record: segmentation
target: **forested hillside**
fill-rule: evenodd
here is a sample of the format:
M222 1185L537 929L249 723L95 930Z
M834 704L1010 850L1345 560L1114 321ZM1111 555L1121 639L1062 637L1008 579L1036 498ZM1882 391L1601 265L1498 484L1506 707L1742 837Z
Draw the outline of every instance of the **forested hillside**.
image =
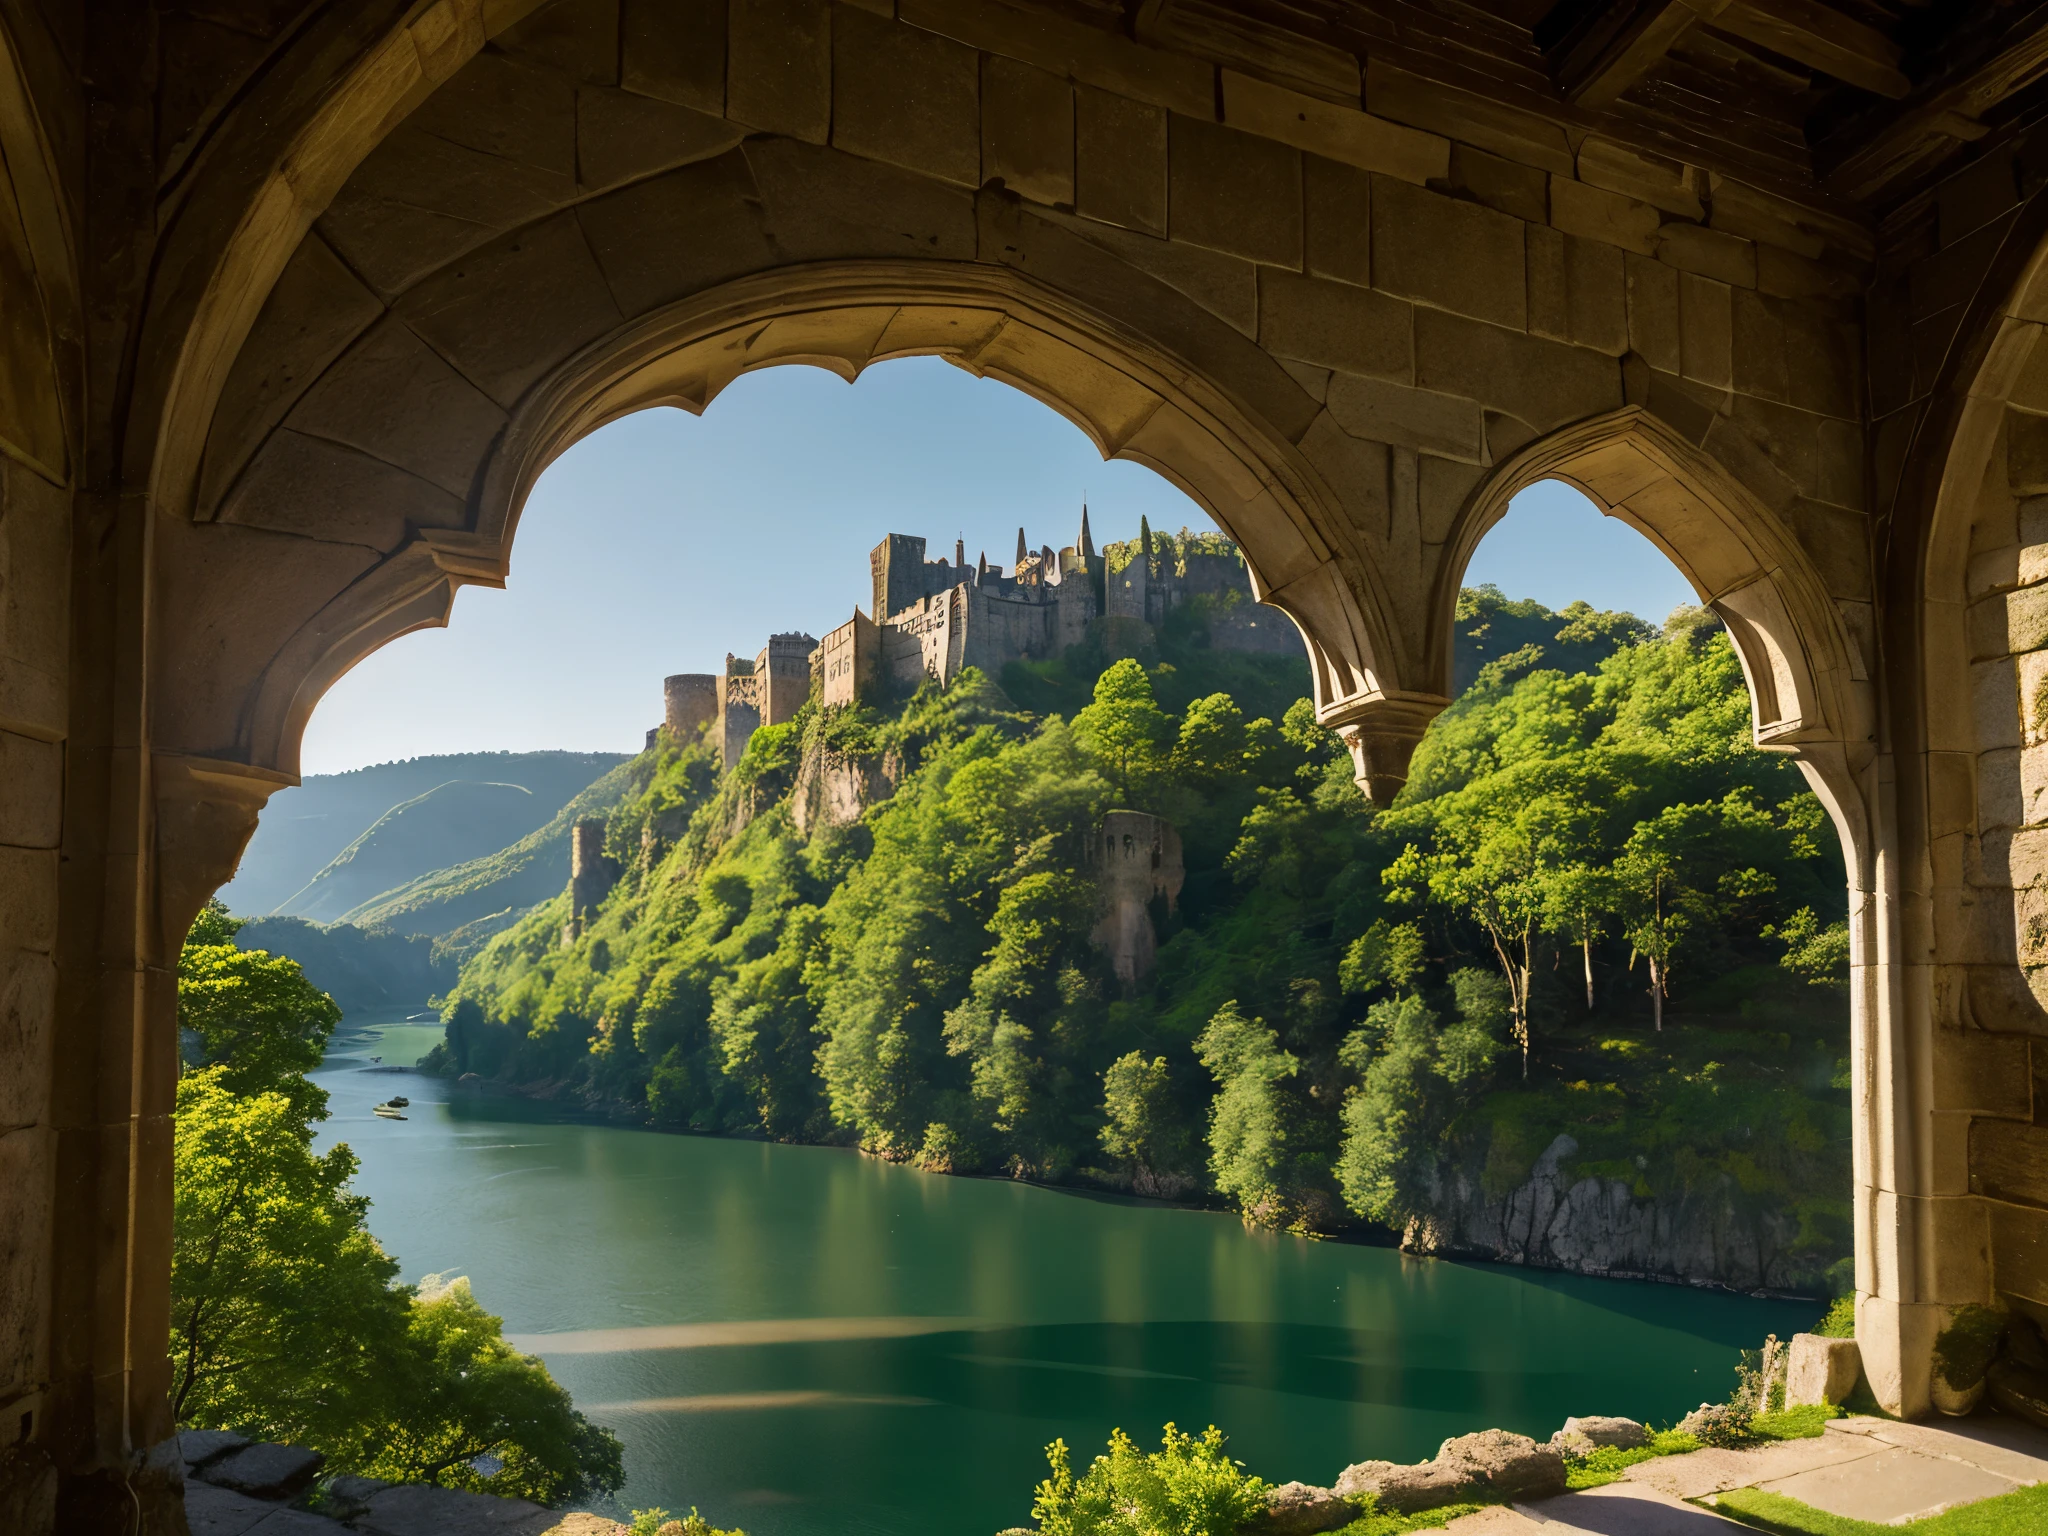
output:
M277 910L393 808L454 781L516 784L530 793L530 821L509 828L478 852L501 846L547 820L575 794L624 759L617 753L549 751L516 753L492 752L425 756L334 774L309 775L301 784L281 790L270 799L233 880L217 894L233 911L260 916ZM413 851L413 862L386 880L388 886L461 856L429 843Z
M611 814L607 842L624 875L575 943L564 947L565 896L541 906L474 957L451 998L440 1067L588 1099L675 1129L842 1143L939 1171L1087 1181L1153 1194L1229 1200L1253 1223L1318 1231L1377 1224L1419 1246L1755 1285L1818 1288L1849 1247L1842 863L1820 808L1788 761L1752 749L1740 666L1712 616L1681 611L1663 631L1579 605L1560 615L1482 589L1460 605L1461 648L1479 656L1472 684L1430 732L1396 806L1377 813L1356 791L1347 754L1313 719L1300 662L1209 651L1199 609L1177 616L1152 655L1108 663L1087 653L923 691L897 708L817 711L757 732L735 770L721 776L707 745L666 741L632 766L644 788ZM1155 903L1159 963L1138 986L1122 986L1090 940L1100 898L1084 850L1110 808L1155 812L1179 828L1187 873L1175 911ZM1684 1251L1622 1234L1607 1247L1514 1250L1491 1231L1543 1179L1621 1187L1649 1231L1706 1227L1713 1241ZM852 825L797 832L790 790L820 763L864 764L895 790Z

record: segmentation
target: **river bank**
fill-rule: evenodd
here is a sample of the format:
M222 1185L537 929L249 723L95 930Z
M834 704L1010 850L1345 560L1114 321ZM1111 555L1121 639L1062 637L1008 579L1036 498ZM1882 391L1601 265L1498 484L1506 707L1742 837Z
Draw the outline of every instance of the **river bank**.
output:
M1149 1438L1163 1422L1228 1427L1234 1453L1260 1472L1429 1455L1444 1437L1494 1425L1545 1436L1568 1415L1601 1411L1668 1423L1704 1399L1725 1397L1738 1350L1812 1324L1815 1306L1403 1255L1393 1250L1246 1231L1234 1216L994 1180L937 1177L836 1149L662 1134L595 1122L546 1104L454 1091L443 1079L363 1069L417 1060L439 1031L389 1019L345 1021L317 1078L332 1096L321 1144L346 1139L359 1155L372 1228L411 1279L453 1270L625 1445L628 1480L616 1507L690 1508L759 1536L1000 1529L1022 1520L1049 1440L1099 1446L1118 1425ZM376 1121L369 1108L399 1091L413 1100L405 1122Z

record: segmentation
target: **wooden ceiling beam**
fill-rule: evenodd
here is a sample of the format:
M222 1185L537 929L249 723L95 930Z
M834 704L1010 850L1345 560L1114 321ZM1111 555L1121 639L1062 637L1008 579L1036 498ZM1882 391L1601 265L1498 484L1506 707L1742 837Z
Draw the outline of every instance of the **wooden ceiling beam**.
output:
M1816 0L1731 0L1710 23L1716 29L1789 58L1866 91L1897 100L1907 98L1913 86L1901 68L1902 48L1882 33Z
M1552 54L1553 76L1567 98L1590 109L1611 103L1655 68L1681 37L1695 25L1714 18L1732 0L1610 0L1591 13L1558 43Z
M1988 130L1981 117L2010 96L2048 75L2048 6L2038 6L2007 32L2004 47L1958 78L1932 83L1891 119L1845 152L1824 178L1831 191L1864 202L1882 196L1892 184L1957 147L1958 143L1981 138Z

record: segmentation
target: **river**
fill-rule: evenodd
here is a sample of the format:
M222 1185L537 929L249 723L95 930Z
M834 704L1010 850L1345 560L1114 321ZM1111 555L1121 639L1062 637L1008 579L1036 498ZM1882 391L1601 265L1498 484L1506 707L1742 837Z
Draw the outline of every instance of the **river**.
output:
M331 1094L321 1145L345 1139L358 1153L372 1228L411 1282L433 1272L466 1274L479 1298L624 1445L628 1481L608 1513L657 1505L765 1536L981 1536L1026 1522L1046 1443L1062 1436L1082 1467L1117 1425L1155 1444L1162 1424L1224 1427L1235 1455L1268 1480L1328 1482L1352 1460L1425 1458L1447 1436L1495 1425L1546 1438L1569 1413L1617 1413L1665 1423L1730 1389L1737 1350L1812 1325L1815 1306L1494 1266L1407 1258L1390 1249L1247 1232L1230 1216L996 1181L927 1175L839 1150L651 1133L371 1066L415 1062L440 1029L365 1018L344 1023L315 1079ZM376 1120L369 1107L397 1093L412 1099L405 1122Z

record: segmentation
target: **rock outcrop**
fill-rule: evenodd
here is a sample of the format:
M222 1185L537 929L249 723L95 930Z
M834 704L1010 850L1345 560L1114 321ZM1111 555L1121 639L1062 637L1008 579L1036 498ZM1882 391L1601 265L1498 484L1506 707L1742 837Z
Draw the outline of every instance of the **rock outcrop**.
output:
M790 815L797 832L808 836L814 828L849 824L858 820L867 808L891 796L901 778L901 762L894 754L845 756L833 752L815 749L803 755L790 799Z
M1261 1536L1316 1536L1320 1533L1338 1529L1358 1518L1359 1510L1351 1501L1330 1489L1311 1486L1295 1481L1268 1491L1265 1521L1254 1526Z
M1785 1207L1745 1208L1733 1186L1641 1199L1621 1180L1576 1176L1567 1166L1579 1149L1574 1137L1560 1133L1538 1159L1525 1182L1502 1196L1488 1194L1474 1163L1440 1165L1428 1215L1410 1222L1401 1241L1406 1252L1463 1256L1611 1277L1715 1284L1737 1290L1812 1293L1826 1289L1825 1268L1834 1255L1793 1251L1799 1223Z
M1639 1422L1624 1417L1586 1416L1568 1418L1563 1427L1552 1436L1550 1445L1563 1453L1582 1456L1603 1448L1631 1449L1649 1445L1651 1438L1649 1430Z
M1495 1429L1444 1440L1435 1459L1410 1466L1375 1460L1347 1467L1334 1484L1334 1493L1350 1499L1372 1494L1383 1512L1414 1513L1458 1503L1539 1499L1566 1491L1566 1469L1563 1454L1552 1445L1542 1445L1529 1437Z

